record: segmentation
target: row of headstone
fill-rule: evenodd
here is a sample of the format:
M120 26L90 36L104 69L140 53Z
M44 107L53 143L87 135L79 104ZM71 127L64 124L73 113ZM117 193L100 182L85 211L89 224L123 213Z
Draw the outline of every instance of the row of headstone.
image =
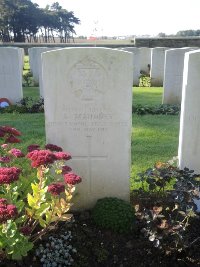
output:
M72 160L71 165L74 171L82 177L83 181L79 186L79 199L75 206L76 209L87 209L92 207L98 198L111 196L129 200L129 183L131 135L132 75L134 67L134 54L129 52L103 48L68 48L60 50L42 53L42 70L44 94L46 135L47 141L61 146L72 154ZM184 65L184 73L179 72L172 68L174 75L183 77L183 87L180 130L179 147L179 164L180 168L188 167L200 173L200 151L199 147L200 143L199 130L200 126L199 105L200 92L199 87L200 78L199 74L200 68L200 50L189 52L190 48L167 51L174 60L182 67L182 59L185 58ZM165 49L161 49L155 53L163 55Z
M144 72L148 73L149 72L151 80L151 86L163 86L163 93L162 104L181 104L182 92L183 72L185 52L194 50L198 48L192 47L180 48L170 49L166 47L157 47L152 49L148 48L124 48L121 50L132 52L133 54L134 71L133 72L133 85L138 87L140 75ZM148 67L150 66L150 72Z
M1 47L0 50L0 98L6 98L13 104L17 103L19 101L23 98L22 81L23 70L24 58L24 49L18 48L5 47Z

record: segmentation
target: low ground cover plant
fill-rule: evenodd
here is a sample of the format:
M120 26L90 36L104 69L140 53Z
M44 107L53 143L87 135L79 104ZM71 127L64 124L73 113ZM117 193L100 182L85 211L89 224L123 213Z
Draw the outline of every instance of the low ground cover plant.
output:
M134 227L135 217L135 213L133 207L127 202L121 199L112 197L107 197L98 200L93 209L92 214L94 221L98 226L108 229L110 229L116 232L123 233L127 233L131 231Z
M0 126L0 138L1 142L0 151L0 261L9 258L18 260L27 255L39 238L40 238L56 227L57 224L61 221L69 222L73 216L68 212L72 204L72 199L76 185L81 182L81 177L72 172L72 169L65 162L71 159L71 155L67 152L63 152L62 148L52 144L47 144L43 150L38 144L32 144L27 147L28 154L15 147L20 141L21 132L15 128L8 126Z
M141 231L148 240L152 242L153 246L160 248L166 253L179 252L185 250L200 239L200 235L192 239L188 230L191 223L195 218L200 224L200 214L197 210L197 206L194 201L200 199L200 175L194 173L194 171L187 168L181 170L170 162L171 163L165 163L157 162L155 166L140 174L139 175L135 182L139 182L141 186L138 192L138 199L146 199L146 204L144 200L142 205L138 205L137 215L142 226Z

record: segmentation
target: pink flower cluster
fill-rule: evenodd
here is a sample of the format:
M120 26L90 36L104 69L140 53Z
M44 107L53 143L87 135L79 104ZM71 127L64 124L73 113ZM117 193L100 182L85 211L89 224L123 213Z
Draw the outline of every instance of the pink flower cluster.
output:
M13 155L15 157L20 158L25 156L22 152L21 150L14 148L10 150L9 153Z
M56 156L51 151L47 150L33 150L33 151L28 153L27 155L27 159L28 158L32 161L31 166L35 168L36 168L42 165L47 166L48 164L52 164L56 159Z
M63 152L57 152L55 153L54 153L56 157L57 160L67 160L71 159L71 155L69 153Z
M19 178L19 174L20 176L21 170L19 168L15 167L0 167L0 184L9 184L13 182L18 180Z
M28 236L31 234L32 230L33 229L29 226L24 226L20 228L20 231L23 235Z
M46 144L45 149L49 149L48 150L60 152L64 150L60 147L56 145L52 144Z
M72 171L72 168L66 165L62 167L62 173L63 175L68 173Z
M65 191L65 185L61 183L53 183L49 185L48 188L48 193L49 191L52 195L57 196L61 194L61 193Z
M28 152L31 152L35 150L40 150L40 146L36 144L31 144L33 145L29 145L27 148Z
M20 141L21 140L16 137L16 136L20 136L21 134L21 132L14 128L9 126L0 126L0 137L4 137L5 138L5 142L8 143L19 143Z
M9 163L11 159L9 159L11 158L7 156L3 156L1 157L0 158L0 162L5 163Z
M82 181L81 177L72 172L70 172L64 175L64 179L65 183L72 185L74 185L80 183Z
M18 213L17 210L16 206L12 205L13 204L8 204L6 199L1 198L0 201L0 223L3 223L10 219L11 219L17 216Z

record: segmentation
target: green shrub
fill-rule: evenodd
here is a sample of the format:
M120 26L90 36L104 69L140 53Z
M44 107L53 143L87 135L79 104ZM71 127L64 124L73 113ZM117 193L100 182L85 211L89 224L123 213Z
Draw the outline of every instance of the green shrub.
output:
M195 174L193 170L186 168L182 170L175 166L174 165L173 161L165 163L157 162L153 168L149 168L145 172L138 174L139 176L135 182L143 183L138 192L137 198L141 200L147 199L142 204L138 210L138 214L136 213L142 227L141 231L148 240L151 241L153 246L157 247L167 254L174 252L180 252L184 250L186 251L191 245L198 241L200 237L195 237L190 234L189 225L193 222L195 218L199 221L199 212L197 212L197 206L195 202L199 200L200 192L200 178L199 174ZM171 184L171 189L167 190L168 185Z
M165 115L178 115L180 114L180 110L181 108L179 104L169 105L171 104L161 104L157 106L152 106L144 105L146 106L139 105L133 106L132 109L132 113L135 113L139 115L145 115L147 114L156 115L160 114Z
M93 207L92 215L94 222L99 226L104 228L113 230L115 232L123 233L127 233L132 230L135 220L135 212L132 206L127 202L123 200L117 198L107 197L108 198L103 198L98 200L94 208Z

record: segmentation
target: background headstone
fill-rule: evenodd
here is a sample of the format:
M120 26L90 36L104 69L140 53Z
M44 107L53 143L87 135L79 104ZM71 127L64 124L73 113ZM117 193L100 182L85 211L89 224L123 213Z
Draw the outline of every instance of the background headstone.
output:
M45 118L46 132L47 142L56 144L62 147L72 155L71 165L74 171L84 179L78 186L79 197L75 205L75 209L87 209L92 207L95 203L97 199L104 197L118 197L123 199L129 201L130 194L129 179L130 173L131 123L133 60L131 53L105 48L67 48L65 49L43 53L42 58L43 86L44 90Z
M0 50L0 98L6 98L13 104L19 101L23 98L22 83L22 53L21 49L17 48L13 48L1 47Z
M139 62L140 73L141 71L147 73L145 74L150 74L151 62L151 48L143 47L137 49L139 49L139 58L140 64Z
M140 52L139 48L133 47L124 47L126 48L122 48L121 50L133 53L133 86L139 86L140 70Z
M151 82L151 86L163 86L164 74L165 53L166 50L170 48L162 47L155 47L157 48L152 48L151 55L151 67L150 72Z
M40 96L43 97L44 97L43 89L42 84L42 66L41 57L42 53L49 51L60 49L60 48L55 47L51 48L47 47L33 47L35 48L31 48L28 50L30 54L29 55L30 66L35 82L39 84Z
M186 52L190 51L195 49L196 48L192 48L186 47L188 48L180 48L167 50L165 53L165 63L164 72L163 93L163 98L162 103L165 104L179 104L181 103L182 95L182 85L183 77L184 57Z

